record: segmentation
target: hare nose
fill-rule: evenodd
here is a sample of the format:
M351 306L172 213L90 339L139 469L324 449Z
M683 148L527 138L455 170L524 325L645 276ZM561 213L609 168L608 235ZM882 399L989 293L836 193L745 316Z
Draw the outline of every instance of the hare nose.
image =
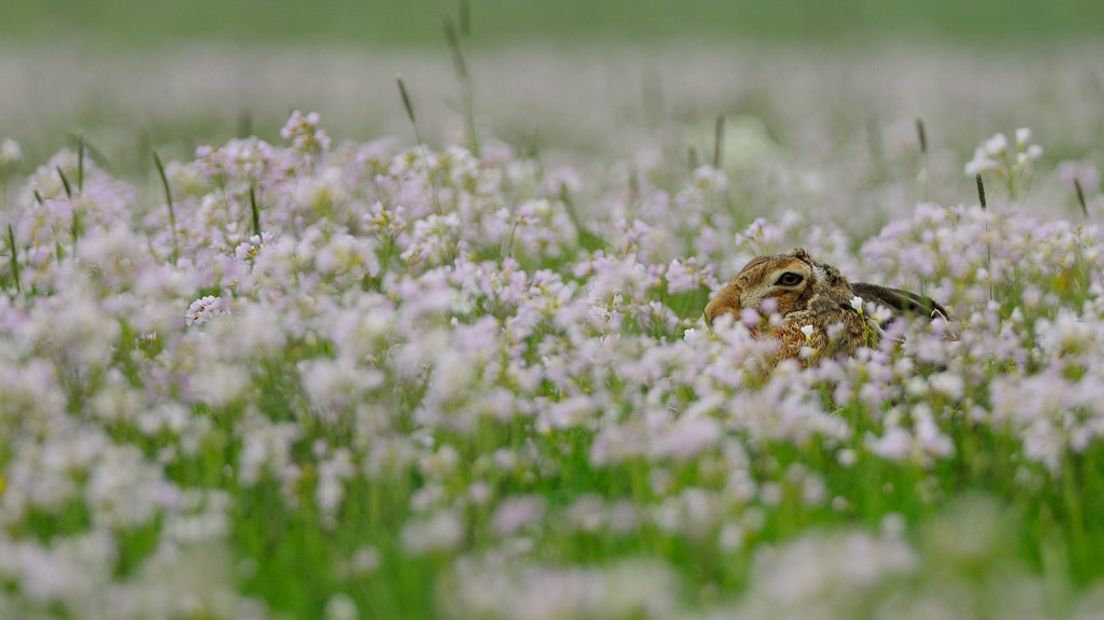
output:
M716 317L726 313L730 313L734 315L738 315L741 309L740 298L739 292L732 288L728 288L717 294L707 305L704 311L705 318L707 325L712 326Z

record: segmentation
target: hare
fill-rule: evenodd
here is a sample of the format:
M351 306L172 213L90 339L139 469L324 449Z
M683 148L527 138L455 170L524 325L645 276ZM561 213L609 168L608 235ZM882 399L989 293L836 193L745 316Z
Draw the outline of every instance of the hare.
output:
M949 314L943 306L929 298L906 291L867 283L850 283L834 266L814 261L806 250L798 248L787 254L754 257L707 305L704 312L707 323L711 325L718 316L729 314L738 320L743 309L761 310L764 300L773 299L774 309L782 318L782 323L769 331L781 344L772 361L798 357L810 365L823 358L843 354L851 355L861 346L874 344L882 326L852 305L855 297L888 307L894 316L915 315L949 320ZM758 328L753 328L752 333L758 335Z

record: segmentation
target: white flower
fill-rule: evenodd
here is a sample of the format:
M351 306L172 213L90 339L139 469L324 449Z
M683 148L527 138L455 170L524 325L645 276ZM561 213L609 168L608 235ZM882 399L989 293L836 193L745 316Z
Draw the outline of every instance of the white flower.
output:
M941 372L931 376L929 380L931 386L933 390L951 399L959 399L963 396L965 385L963 378L960 375L949 372Z
M972 176L994 171L998 169L998 165L996 161L991 158L980 148L975 151L974 157L966 164L964 169L966 174Z
M720 439L723 433L722 428L714 419L707 417L693 417L684 415L675 422L663 433L656 439L652 452L654 456L679 460L687 460L714 446Z
M893 312L888 308L879 304L877 305L873 305L873 309L869 314L872 319L879 324L883 324L893 318Z
M1044 150L1038 145L1029 143L1032 132L1027 128L1020 128L1015 131L1015 143L1009 146L1008 138L1002 133L995 134L975 149L973 157L965 166L965 173L971 176L988 173L1007 176L1011 178L1021 173L1028 173L1031 162L1040 158Z
M22 157L22 152L19 144L14 140L10 138L5 138L0 145L0 167L18 162Z
M887 429L884 435L880 439L872 436L867 436L867 448L873 453L887 460L902 460L908 456L912 448L912 437L909 432L899 427L895 426Z
M253 235L247 240L237 245L235 249L235 256L240 260L247 262L251 262L257 255L269 240L269 236L266 232L264 235Z
M986 153L992 156L998 156L1004 153L1008 147L1008 141L1006 137L1003 133L998 133L993 136L984 142L984 149Z
M312 112L304 116L300 111L295 110L280 132L283 138L292 141L294 148L304 152L316 152L328 150L330 143L330 139L326 133L318 127L320 120L320 115L316 112Z
M185 315L185 321L186 325L196 325L205 323L215 316L229 314L229 310L226 306L222 298L208 295L200 298L191 303Z
M543 518L546 507L546 502L543 497L532 495L510 498L504 501L499 505L491 519L492 528L499 536L510 536L528 525L536 522Z
M326 604L325 613L326 620L356 620L359 616L357 607L355 602L349 595L339 592L331 596Z
M864 302L863 298L859 296L855 296L850 300L850 304L852 308L861 314L863 311L863 306Z
M805 336L806 340L810 339L814 333L815 329L813 325L806 325L800 328L801 333Z
M414 555L419 555L435 551L452 549L456 547L463 541L465 533L464 526L458 514L454 512L444 511L425 518L408 521L402 529L401 538L403 546L408 552Z

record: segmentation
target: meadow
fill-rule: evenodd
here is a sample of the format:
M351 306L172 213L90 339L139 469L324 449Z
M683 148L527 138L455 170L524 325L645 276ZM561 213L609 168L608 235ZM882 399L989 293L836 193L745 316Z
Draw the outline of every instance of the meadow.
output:
M217 27L215 2L180 17L152 4L149 30L126 28L122 1L88 5L55 0L60 18L12 7L0 32L27 39L0 57L0 618L534 618L1099 618L1104 605L1104 200L1101 183L1104 83L1099 45L1050 35L1026 48L795 46L810 19L752 12L745 29L774 30L775 45L653 42L648 26L669 18L662 3L643 2L628 43L567 47L499 38L508 23L520 39L544 27L586 34L587 15L548 5L527 17L503 2L449 47L365 50L347 44L362 31L416 43L432 37L416 3L394 3L399 31L371 25L373 14L303 13L305 4L277 2L257 24L259 47L238 50ZM705 326L704 304L750 258L797 247L859 279L923 292L948 306L954 322L899 321L875 348L813 366L764 363L771 350L747 328L770 315ZM34 37L71 20L119 47L43 46ZM1039 33L1076 31L1095 4L1036 18ZM692 12L685 27L706 36L745 15L728 4L727 22ZM849 31L830 12L824 32L888 31L873 8ZM181 25L185 47L155 47L163 22ZM305 23L301 48L272 45L287 23ZM984 1L972 10L1004 14Z

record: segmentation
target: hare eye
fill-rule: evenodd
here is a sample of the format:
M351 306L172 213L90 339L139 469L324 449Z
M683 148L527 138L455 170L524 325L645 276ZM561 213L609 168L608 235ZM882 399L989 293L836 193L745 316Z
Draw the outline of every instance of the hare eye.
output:
M785 272L776 280L776 285L789 286L794 286L800 284L804 278L799 274L791 272Z

